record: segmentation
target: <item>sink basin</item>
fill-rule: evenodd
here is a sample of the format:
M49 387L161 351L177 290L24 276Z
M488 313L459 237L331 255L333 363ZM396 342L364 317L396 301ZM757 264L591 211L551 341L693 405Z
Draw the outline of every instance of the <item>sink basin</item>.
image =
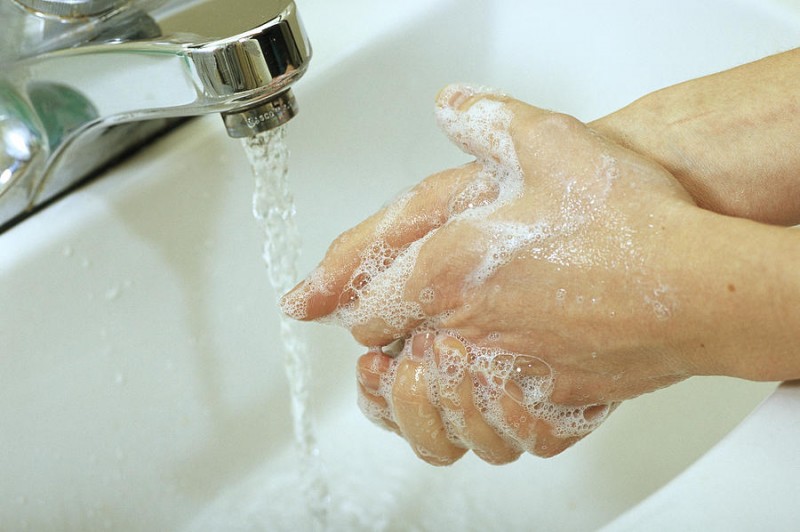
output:
M261 259L262 236L250 212L253 181L239 142L227 138L218 116L197 119L155 142L102 177L0 235L0 530L301 530L311 527L300 490L279 335L278 313ZM800 15L788 2L696 0L622 2L416 0L389 7L373 2L308 0L299 6L317 54L305 79L295 89L302 113L288 125L292 182L305 246L301 270L310 270L335 236L426 175L467 160L434 128L432 102L439 87L456 80L496 86L522 99L591 120L657 88L796 46ZM321 457L331 492L330 528L337 530L584 530L606 525L657 491L716 444L776 387L724 378L695 379L622 405L601 428L564 454L546 461L529 455L506 467L491 467L470 455L448 469L434 468L419 461L402 440L371 425L355 407L354 363L361 350L342 330L306 324L313 360L313 402Z

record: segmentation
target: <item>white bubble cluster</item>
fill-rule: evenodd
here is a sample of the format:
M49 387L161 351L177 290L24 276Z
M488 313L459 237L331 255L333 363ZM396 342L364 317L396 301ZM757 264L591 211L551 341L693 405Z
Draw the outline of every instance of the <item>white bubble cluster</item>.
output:
M406 296L405 287L413 271L421 248L433 233L429 234L401 249L393 248L382 239L375 242L362 253L360 261L344 288L343 293L349 294L350 301L339 306L332 314L322 321L328 321L349 329L377 319L381 320L387 328L385 332L404 330L408 323L423 321L426 317L420 303L432 301L433 293L429 290L423 290L415 301Z
M280 302L282 311L288 316L294 319L302 319L307 316L309 300L312 294L327 296L332 293L332 278L323 267L318 267L308 275L305 282L300 285L297 292L291 297L285 297Z
M542 242L549 234L549 225L543 221L533 225L510 222L485 222L478 226L485 236L486 249L482 252L482 259L480 263L467 280L467 288L481 285L485 282L499 269L510 262L517 252L521 250L530 250L531 246Z
M383 371L378 365L378 358L373 358L373 367L369 368L371 373L381 376L376 394L380 397L384 398L385 404L381 405L360 393L358 397L358 405L363 414L369 419L380 426L385 426L384 420L394 420L392 405L392 388L396 374L397 366L400 359L399 356L393 359L387 370ZM405 348L409 347L407 344Z
M536 444L536 433L532 429L537 420L548 423L554 436L563 438L581 437L593 431L605 420L611 410L610 406L596 406L574 407L559 405L549 401L556 375L551 367L540 358L510 352L502 349L478 346L451 331L438 333L432 347L425 352L421 360L414 359L428 384L427 399L440 411L442 423L451 442L466 449L474 447L467 435L466 419L470 410L476 410L489 425L508 442L521 451L534 452ZM372 370L382 376L376 394L386 402L383 406L364 396L359 398L359 405L366 416L381 426L385 425L384 420L394 421L392 389L398 367L403 361L412 357L411 342L407 342L400 354L391 361L389 369L381 373L377 367ZM465 389L469 403L464 402ZM469 386L464 382L469 378Z
M453 206L455 212L474 219L480 219L501 206L520 196L523 188L523 176L510 131L513 114L503 101L484 98L476 101L465 111L449 106L437 107L436 118L440 127L452 141L468 153L477 157L483 168L471 189L467 188L461 197L456 197ZM455 91L487 94L499 94L486 88L474 89L462 86L452 86L445 89L439 99L447 101L454 97ZM495 201L474 204L470 209L463 209L464 204L469 205L469 197L477 198L482 196L489 190L496 193Z
M438 106L436 115L439 125L456 144L477 157L480 169L475 178L451 198L447 206L448 222L469 222L484 238L474 240L484 247L476 251L481 258L464 281L463 290L471 290L485 283L501 268L523 252L525 256L564 265L591 263L600 258L586 256L584 243L578 238L581 229L596 223L591 214L608 196L618 175L615 159L605 156L598 162L596 182L580 183L564 175L564 193L557 219L526 223L497 219L497 211L522 195L524 178L509 129L514 115L503 100L477 99L466 111L450 105ZM446 333L437 335L458 340L455 348L446 342L426 352L420 365L427 378L429 399L439 410L450 441L468 449L465 410L474 407L492 428L521 450L530 451L535 447L535 434L524 420L544 420L552 427L555 437L580 437L595 429L610 412L609 407L572 408L550 402L555 374L544 361L531 356L475 345L452 331ZM416 332L437 331L448 316L426 316L422 306L433 303L437 295L431 287L411 295L405 290L423 246L441 228L436 224L422 237L409 244L394 245L400 227L408 227L407 210L421 192L410 191L389 206L376 229L372 243L360 252L358 263L340 293L347 297L326 320L350 329L380 320L397 339L406 336L410 327ZM358 401L366 416L375 421L393 420L392 392L398 364L412 356L410 341L393 360L388 371L374 371L382 377L376 394L385 400L385 406L363 397ZM303 289L284 301L284 311L294 317L306 316L305 298L326 291L330 276L320 270ZM465 88L447 88L439 101L449 101ZM463 391L466 378L471 380L471 392L466 405ZM564 302L566 291L560 288L555 298ZM520 416L509 416L508 409L516 405ZM573 238L551 238L566 235Z
M351 329L355 326L382 320L389 333L430 318L423 313L422 305L431 303L435 295L432 290L422 290L415 301L406 295L405 288L415 266L421 248L439 229L435 225L429 232L411 244L400 246L391 244L398 226L410 224L404 217L406 209L419 193L411 190L388 206L376 230L371 244L361 251L358 263L340 292L348 297L350 301L340 301L337 309L323 320ZM446 107L437 108L437 118L441 126L452 139L478 155L482 168L477 177L452 198L448 208L449 220L468 220L480 223L490 214L520 195L522 191L522 175L509 130L512 115L504 103L490 100L479 100L465 113ZM538 238L539 227L529 228L520 225L506 233L506 241L498 243L473 276L474 284L482 282L507 260L516 248ZM283 311L293 317L305 317L307 309L307 301L312 293L324 293L330 277L323 271L318 271L297 291L282 301Z

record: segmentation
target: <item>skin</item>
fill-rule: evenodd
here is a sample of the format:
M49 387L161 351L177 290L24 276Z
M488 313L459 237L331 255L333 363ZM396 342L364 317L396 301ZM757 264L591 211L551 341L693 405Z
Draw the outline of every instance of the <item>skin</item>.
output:
M795 49L729 70L666 88L648 95L612 114L589 125L605 136L659 163L672 173L690 193L699 206L718 213L784 226L800 224L800 152L792 147L800 132L800 95L796 89L800 74L800 49Z
M726 375L756 380L800 379L800 304L800 232L782 227L800 222L800 156L792 142L800 136L800 116L791 90L800 83L800 58L795 51L657 92L587 127L572 117L542 110L504 96L480 93L466 87L448 87L438 97L437 106L464 122L490 102L509 112L509 123L495 125L491 138L511 138L516 160L498 148L498 143L445 128L456 143L476 157L476 162L426 178L401 204L380 211L335 241L321 265L327 275L324 285L305 281L282 300L295 318L309 320L326 317L341 307L365 305L380 278L351 280L366 249L381 240L400 250L423 238L414 269L404 282L400 297L419 306L423 314L390 324L378 313L350 326L355 339L372 349L358 360L358 386L363 399L382 412L373 419L407 439L418 456L435 465L451 464L470 449L489 463L507 463L527 451L544 457L560 453L586 434L563 434L554 423L524 407L511 377L495 385L502 421L489 419L474 403L474 390L492 385L492 376L475 367L474 348L493 348L514 363L514 377L549 377L548 404L578 406L586 420L606 415L616 403L696 375ZM469 185L502 168L519 168L523 192L476 222L451 207ZM485 224L494 222L548 229L532 244L521 246L481 284L470 281L494 241ZM435 369L446 352L467 368L466 377L453 383ZM375 348L406 338L406 346L395 359ZM458 411L466 422L454 429L444 423L445 411ZM491 204L498 192L490 187L473 200ZM389 389L380 383L390 369L394 372ZM380 276L393 275L391 263ZM444 392L434 401L430 389ZM388 230L380 223L391 216ZM301 297L307 304L291 306Z

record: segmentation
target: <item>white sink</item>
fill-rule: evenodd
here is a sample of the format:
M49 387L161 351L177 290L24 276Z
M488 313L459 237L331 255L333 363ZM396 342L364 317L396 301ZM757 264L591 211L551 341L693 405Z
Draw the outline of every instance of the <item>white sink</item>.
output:
M278 330L278 314L261 260L261 235L250 213L252 179L239 143L226 137L219 117L206 117L184 126L86 186L0 236L0 530L304 530L310 526L293 473L297 468ZM499 87L525 100L591 120L651 90L796 46L800 17L788 2L697 0L583 1L414 1L399 3L298 1L317 55L307 76L295 90L302 112L289 126L292 178L305 245L303 270L310 270L333 237L427 174L467 160L434 129L432 107L433 95L448 81L470 81ZM527 455L508 467L491 467L470 456L448 469L433 468L417 460L402 440L369 424L355 406L354 362L361 350L343 331L312 325L306 327L314 353L313 399L319 428L319 450L333 494L331 528L345 530L591 530L614 520L673 479L739 424L776 386L718 378L696 379L623 405L604 426L570 451L548 461Z

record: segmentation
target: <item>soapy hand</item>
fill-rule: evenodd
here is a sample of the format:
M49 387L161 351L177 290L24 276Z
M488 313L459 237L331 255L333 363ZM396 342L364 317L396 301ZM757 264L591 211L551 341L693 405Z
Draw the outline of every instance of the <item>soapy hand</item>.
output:
M296 319L333 321L350 329L355 338L371 350L358 361L360 403L367 416L404 436L420 457L434 464L450 464L470 449L490 463L507 463L527 451L546 457L557 454L596 428L619 402L689 377L693 368L665 339L680 309L681 245L695 244L685 223L696 208L685 191L665 169L599 136L574 118L538 109L505 96L452 85L437 97L437 118L446 134L477 161L430 177L395 202L337 239L316 271L282 300L283 310Z

